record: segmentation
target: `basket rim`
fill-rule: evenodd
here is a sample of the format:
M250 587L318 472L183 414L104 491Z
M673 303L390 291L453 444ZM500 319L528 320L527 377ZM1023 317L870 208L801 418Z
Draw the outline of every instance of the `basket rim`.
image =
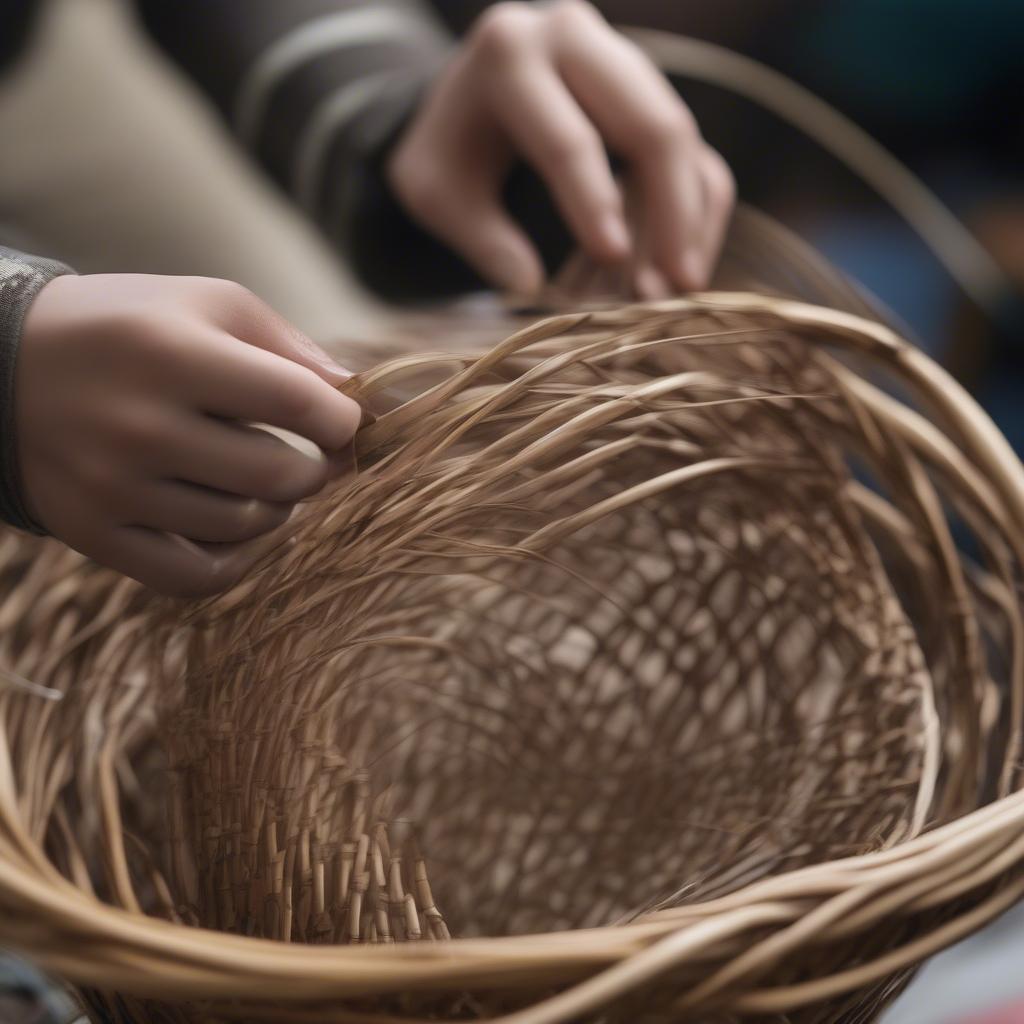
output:
M395 981L392 971L400 969L403 986L419 991L448 987L454 981L472 981L482 987L500 988L527 971L532 979L541 967L561 976L649 952L673 934L699 945L726 932L722 920L740 932L765 920L800 920L798 906L813 892L825 897L825 906L841 900L841 915L849 912L851 903L884 900L907 903L891 888L944 867L962 868L963 877L953 874L966 889L975 888L1005 869L1002 862L1012 850L1015 861L1024 855L1024 789L889 849L806 866L761 880L745 888L707 902L654 911L635 922L575 930L480 938L454 938L442 944L413 943L382 945L306 945L237 935L166 921L100 902L61 877L50 886L8 860L0 858L0 888L22 887L22 895L64 917L68 933L131 943L134 950L149 947L153 954L169 953L232 971L221 979L186 987L197 996L237 995L237 974L315 985L326 997L375 994ZM928 948L936 950L980 924L974 913L952 921L943 940L929 936ZM125 975L124 992L142 996L155 992L134 966ZM50 969L64 958L44 954L36 959ZM869 972L873 978L889 974L893 968L887 964ZM1024 895L1024 877L1007 891ZM92 984L96 975L84 974L70 980ZM862 985L870 963L848 987ZM778 999L795 986L771 990ZM918 942L906 962L920 958ZM1008 898L991 901L995 906L1014 902ZM985 853L981 868L971 862ZM338 969L351 965L352 978ZM849 930L837 917L837 931ZM701 928L715 918L717 928ZM331 979L317 972L330 969ZM858 900L841 899L853 892ZM837 985L829 994L845 990Z

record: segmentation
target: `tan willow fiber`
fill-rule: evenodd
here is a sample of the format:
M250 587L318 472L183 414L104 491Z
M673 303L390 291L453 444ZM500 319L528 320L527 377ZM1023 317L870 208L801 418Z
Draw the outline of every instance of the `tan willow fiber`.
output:
M356 377L346 388L378 416L355 439L357 470L303 511L288 542L243 584L221 598L186 606L161 600L49 543L2 539L0 734L0 940L75 984L96 1020L354 1022L500 1019L504 1022L867 1021L898 992L916 963L999 913L1024 893L1024 795L1020 794L1023 469L985 415L941 369L886 328L848 313L749 293L716 293L671 302L557 316L528 327L482 355L406 355Z

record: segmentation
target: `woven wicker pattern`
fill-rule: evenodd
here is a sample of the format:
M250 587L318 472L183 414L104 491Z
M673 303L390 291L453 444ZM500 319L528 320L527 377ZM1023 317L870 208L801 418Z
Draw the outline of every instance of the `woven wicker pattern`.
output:
M501 1018L507 1024L591 1021L870 1020L922 958L995 915L1024 893L1024 802L1017 796L1023 631L1017 586L1024 522L1024 472L990 422L940 369L881 325L833 310L739 293L550 318L478 356L416 355L392 360L346 385L378 417L357 435L358 471L304 511L288 544L229 595L187 607L166 603L54 546L4 539L0 663L12 673L0 690L0 937L77 984L92 1009L125 1021L376 1021ZM875 386L883 376L909 399L900 402Z

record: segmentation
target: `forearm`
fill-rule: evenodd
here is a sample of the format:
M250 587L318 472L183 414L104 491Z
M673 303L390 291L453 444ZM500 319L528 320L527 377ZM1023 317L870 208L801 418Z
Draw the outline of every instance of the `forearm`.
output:
M55 261L25 254L0 246L0 520L19 528L39 532L22 503L18 464L14 409L15 370L24 319L29 307L40 290L53 278L70 272L69 268Z

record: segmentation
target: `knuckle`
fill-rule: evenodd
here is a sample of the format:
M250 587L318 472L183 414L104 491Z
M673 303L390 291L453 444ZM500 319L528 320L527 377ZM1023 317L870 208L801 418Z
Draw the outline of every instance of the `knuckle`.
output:
M478 20L472 35L472 44L480 56L488 58L506 59L520 54L534 27L536 15L526 4L513 2L495 4L487 9Z
M113 358L127 366L137 365L140 355L151 361L166 355L176 348L177 338L185 335L184 325L170 320L158 320L148 309L130 306L110 313L99 326L102 332L98 336L94 353L101 358Z
M214 278L202 279L201 287L207 306L221 316L225 316L233 322L244 322L263 312L265 304L249 288L233 280Z
M253 292L245 286L234 280L215 278L207 278L205 286L209 294L217 299L241 306L253 304L259 301Z
M593 5L585 0L557 0L547 11L550 22L558 29L574 33L582 27L588 27L596 22L603 23L603 19L598 11Z
M645 148L659 152L671 151L692 143L699 134L695 118L685 104L676 101L663 104L659 104L647 112L644 117L638 120L636 127L637 142Z
M120 496L120 477L111 460L100 457L84 457L77 461L77 474L80 482L93 498L107 506Z
M125 409L120 415L115 415L110 425L111 435L109 439L110 443L119 445L128 456L143 465L151 461L156 453L167 445L168 427L161 417L151 409L143 406Z

